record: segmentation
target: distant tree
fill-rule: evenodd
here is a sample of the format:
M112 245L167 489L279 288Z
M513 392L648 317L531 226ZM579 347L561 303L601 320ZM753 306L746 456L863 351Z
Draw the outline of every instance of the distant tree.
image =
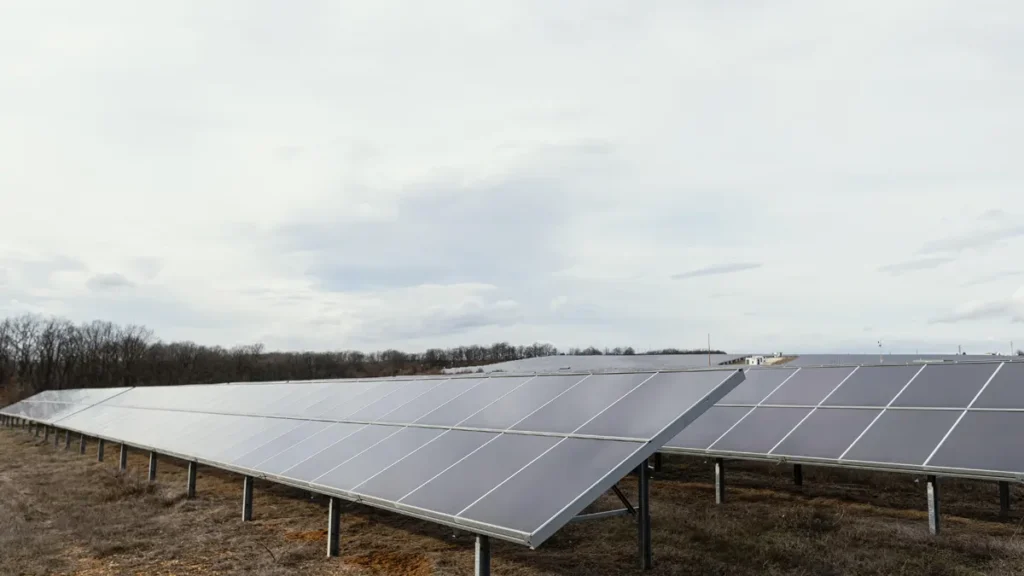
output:
M370 377L438 373L444 369L462 369L480 372L479 366L529 358L565 355L635 354L633 347L618 347L603 351L595 347L571 348L563 352L547 342L518 347L502 341L488 346L474 345L443 349L433 348L417 354L391 350L368 353L356 351L312 352L267 352L262 344L241 345L228 349L218 346L204 346L191 342L162 342L147 328L136 325L120 326L106 321L94 321L77 325L63 319L24 315L0 320L0 405L49 389L163 385L201 383ZM708 352L667 349L648 353L655 354Z

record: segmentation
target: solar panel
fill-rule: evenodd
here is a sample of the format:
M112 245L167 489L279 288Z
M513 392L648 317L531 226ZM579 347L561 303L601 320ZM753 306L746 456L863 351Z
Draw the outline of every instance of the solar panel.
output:
M50 424L70 415L123 393L130 388L107 388L105 389L86 389L55 391L44 391L29 398L0 409L0 414L22 418L46 424Z
M432 378L346 382L243 384L136 388L124 391L107 401L54 421L62 428L376 506L536 547L743 380L742 371L716 371L515 377Z
M748 379L665 445L663 452L746 458L760 458L842 466L880 468L911 472L1015 480L1024 474L1024 458L1013 442L1024 428L1024 363L975 363L784 369L748 368ZM774 382L777 387L767 392Z
M852 374L855 368L808 368L799 370L776 390L760 403L766 405L816 405L829 395L838 386Z

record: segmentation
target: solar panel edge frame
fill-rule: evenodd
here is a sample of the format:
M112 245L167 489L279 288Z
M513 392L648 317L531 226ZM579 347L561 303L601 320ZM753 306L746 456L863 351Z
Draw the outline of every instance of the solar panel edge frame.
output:
M686 412L666 426L648 441L643 443L622 463L592 484L590 488L572 501L530 535L528 545L532 548L538 547L564 526L581 511L614 486L631 471L662 449L665 443L677 436L682 430L702 415L719 400L729 393L745 380L745 372L741 369L736 369L716 385L702 398L689 407Z
M763 454L666 447L659 452L667 454L708 458L719 458L746 461L800 464L811 466L890 473L926 475L930 474L944 477L984 481L1004 481L1024 484L1024 472L1019 474L1003 471L912 465L890 464L879 462L852 460L837 461L829 459L818 459L811 457L787 456L771 456Z

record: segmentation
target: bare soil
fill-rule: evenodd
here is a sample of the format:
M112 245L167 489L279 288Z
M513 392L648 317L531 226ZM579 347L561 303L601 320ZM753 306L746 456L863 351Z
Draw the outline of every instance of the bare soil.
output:
M117 472L117 445L107 445L105 462L96 462L96 442L89 442L87 455L78 455L78 438L73 438L71 450L57 449L18 430L0 430L0 574L167 575L245 574L250 575L319 574L432 576L473 574L473 540L470 534L453 534L451 529L354 504L343 509L342 558L326 559L326 500L301 491L256 481L253 522L241 523L241 476L200 467L197 499L185 500L185 468L179 461L160 459L156 484L146 482L147 454L130 452L128 472ZM655 575L812 575L881 574L932 575L1024 574L1024 538L1020 513L1000 519L996 483L943 480L943 533L935 538L928 533L924 482L910 475L872 473L805 467L803 488L792 485L791 467L760 463L728 462L729 499L722 507L714 504L711 463L698 458L665 457L665 468L651 484ZM637 574L636 526L628 516L568 526L537 551L495 541L493 574L511 576ZM619 508L614 496L605 495L593 509ZM635 480L627 478L619 486L635 499Z

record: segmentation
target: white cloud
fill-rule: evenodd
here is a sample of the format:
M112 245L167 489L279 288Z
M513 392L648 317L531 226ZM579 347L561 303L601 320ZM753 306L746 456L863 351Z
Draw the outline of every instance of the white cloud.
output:
M871 350L876 340L924 349L994 337L1024 341L1015 313L985 313L969 322L931 322L971 313L963 302L998 303L1021 285L1012 267L1024 245L1024 215L1015 207L1024 179L1018 156L1024 127L1022 65L1024 6L1008 0L977 3L942 1L765 4L589 2L464 3L208 2L141 3L118 0L12 3L0 23L0 158L5 160L0 176L0 308L145 323L162 336L229 345L256 340L288 348L417 347L498 340L566 345L701 346L708 332L726 350ZM124 278L117 292L95 290L105 279ZM672 276L701 275L683 283Z

